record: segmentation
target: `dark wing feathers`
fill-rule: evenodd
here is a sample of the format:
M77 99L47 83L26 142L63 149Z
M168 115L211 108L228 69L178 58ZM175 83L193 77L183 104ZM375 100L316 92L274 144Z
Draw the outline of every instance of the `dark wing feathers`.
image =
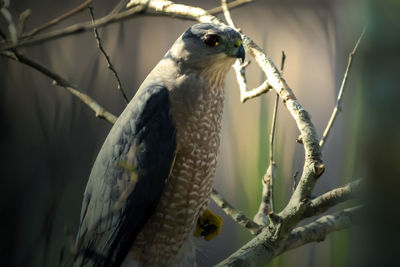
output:
M146 88L140 88L134 98L121 115L110 132L94 164L84 196L79 233L77 239L77 244L82 243L81 254L91 258L87 263L96 266L119 266L123 261L136 237L154 211L156 207L175 156L176 142L176 130L170 116L169 92L165 87L158 85L147 85ZM121 209L115 210L116 203L121 201L121 192L125 190L130 181L129 169L132 164L138 179L133 190L126 199ZM129 153L134 153L133 157L129 157Z

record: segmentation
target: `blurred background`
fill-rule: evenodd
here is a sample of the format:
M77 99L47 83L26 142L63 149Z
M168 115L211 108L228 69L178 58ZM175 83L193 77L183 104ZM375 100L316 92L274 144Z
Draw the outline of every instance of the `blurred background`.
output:
M316 195L359 178L366 179L367 185L362 202L367 203L364 216L356 226L349 230L332 233L322 242L309 244L276 258L269 266L395 266L398 246L400 157L399 87L400 3L396 0L373 1L295 0L260 0L232 10L232 18L237 26L267 52L276 65L280 65L282 50L287 54L284 76L300 102L311 115L319 136L321 136L333 109L346 66L348 56L364 26L368 24L368 31L354 59L343 101L343 108L323 151L323 159L327 169L314 190ZM88 107L64 89L54 86L49 78L22 64L0 57L0 139L1 153L0 208L1 216L0 225L2 266L57 266L60 256L69 236L75 236L77 229L83 192L94 160L111 126L108 122L98 119ZM226 97L219 163L214 186L236 207L250 217L256 213L261 197L261 179L268 165L269 135L274 98L273 92L241 104L234 72L230 71L226 83ZM103 44L121 78L123 87L131 98L148 73L162 57L178 36L194 23L167 17L146 17L140 16L99 29ZM21 51L77 85L115 115L121 114L125 104L104 58L99 52L92 31L24 48ZM294 172L302 170L304 150L295 140L299 133L293 120L280 101L278 113L275 147L278 170L275 182L276 210L282 210L292 193ZM252 238L250 234L235 223L212 202L209 207L225 219L221 235L210 242L200 242L198 266L210 266L224 259ZM84 1L19 0L11 1L10 10L16 22L20 13L29 8L32 12L27 24L27 32L79 5ZM250 88L259 85L265 78L253 62L246 70ZM94 13L97 18L106 15L119 1L94 1ZM72 17L55 27L60 28L90 19L89 12L85 11ZM208 9L218 6L220 1L177 1ZM1 32L7 32L7 24L1 16L0 26ZM345 208L346 204L335 208L329 212Z

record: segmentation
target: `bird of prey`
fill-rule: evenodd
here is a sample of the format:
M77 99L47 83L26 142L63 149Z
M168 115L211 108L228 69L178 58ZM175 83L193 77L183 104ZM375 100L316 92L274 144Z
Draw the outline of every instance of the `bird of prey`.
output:
M244 60L245 54L240 34L231 27L207 23L201 23L192 26L181 35L144 81L131 101L115 123L105 141L95 161L85 190L76 245L75 266L128 266L133 263L137 266L196 266L193 241L192 240L199 219L204 213L208 204L216 168L216 163L220 140L221 121L224 97L224 80L229 69L237 58ZM200 235L207 235L206 231Z

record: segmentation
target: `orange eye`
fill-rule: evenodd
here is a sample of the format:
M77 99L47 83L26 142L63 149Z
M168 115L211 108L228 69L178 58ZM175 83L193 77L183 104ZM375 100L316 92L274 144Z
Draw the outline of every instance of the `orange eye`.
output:
M205 44L211 47L213 47L219 45L218 38L218 36L217 35L209 34L211 35L207 35L204 40Z

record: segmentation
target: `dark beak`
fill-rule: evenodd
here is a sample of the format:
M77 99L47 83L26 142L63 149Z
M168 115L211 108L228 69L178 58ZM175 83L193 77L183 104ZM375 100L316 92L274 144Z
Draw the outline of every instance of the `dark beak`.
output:
M240 45L238 52L236 55L236 57L241 59L242 64L244 63L245 57L245 50L243 46L244 45Z

